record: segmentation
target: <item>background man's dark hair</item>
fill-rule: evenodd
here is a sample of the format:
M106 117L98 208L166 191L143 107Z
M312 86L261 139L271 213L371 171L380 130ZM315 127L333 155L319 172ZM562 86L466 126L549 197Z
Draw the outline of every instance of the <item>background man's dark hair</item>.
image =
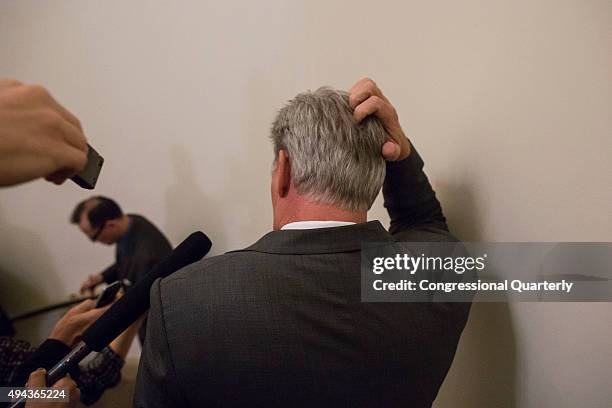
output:
M72 224L79 224L81 216L84 211L88 211L87 215L92 228L99 228L107 221L119 218L123 216L123 212L117 203L113 200L109 198L101 196L96 196L80 202L74 209L70 219Z
M74 209L70 217L70 222L73 224L78 224L80 221L81 216L84 210L85 210L85 206L86 204L90 199L80 201Z

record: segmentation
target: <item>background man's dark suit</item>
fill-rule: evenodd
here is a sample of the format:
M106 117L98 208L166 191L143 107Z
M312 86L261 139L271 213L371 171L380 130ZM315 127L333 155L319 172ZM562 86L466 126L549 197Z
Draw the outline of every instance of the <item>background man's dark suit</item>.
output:
M132 285L137 283L159 262L172 252L172 246L166 237L157 227L144 217L136 214L128 214L130 225L126 233L116 242L115 263L105 269L101 274L106 283L111 283L117 280L128 279ZM146 337L147 318L142 322L138 335L142 345Z
M260 407L332 406L337 407L425 407L431 405L453 359L458 341L468 316L469 304L365 303L360 302L360 248L362 241L452 241L440 205L422 169L423 163L415 150L406 160L387 164L387 174L383 188L385 203L391 217L390 234L377 221L348 226L307 230L284 230L270 232L249 248L204 260L153 284L148 332L141 359L135 401L136 407L225 407L229 406Z

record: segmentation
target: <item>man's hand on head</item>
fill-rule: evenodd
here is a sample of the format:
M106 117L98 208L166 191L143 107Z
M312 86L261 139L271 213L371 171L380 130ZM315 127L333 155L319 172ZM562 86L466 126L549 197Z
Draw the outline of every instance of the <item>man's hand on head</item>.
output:
M374 81L369 78L363 78L353 85L349 91L349 101L350 105L354 110L354 117L359 123L368 116L373 114L381 121L387 133L387 139L382 148L382 154L385 159L389 161L396 161L405 159L410 153L411 147L408 139L402 130L396 110L378 87Z

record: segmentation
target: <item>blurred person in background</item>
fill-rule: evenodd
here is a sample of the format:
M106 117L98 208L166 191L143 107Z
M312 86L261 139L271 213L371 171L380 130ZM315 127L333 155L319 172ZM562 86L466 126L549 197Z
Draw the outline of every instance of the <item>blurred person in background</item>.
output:
M172 247L169 241L159 229L144 217L136 214L124 214L118 204L110 198L101 196L94 196L79 203L72 212L70 220L75 225L93 242L98 242L108 245L115 245L115 262L103 271L89 276L82 284L80 289L81 293L90 293L99 285L103 283L111 283L118 280L130 285L138 282L160 261L167 257L172 252ZM141 344L144 340L146 331L146 317L140 328L139 337Z

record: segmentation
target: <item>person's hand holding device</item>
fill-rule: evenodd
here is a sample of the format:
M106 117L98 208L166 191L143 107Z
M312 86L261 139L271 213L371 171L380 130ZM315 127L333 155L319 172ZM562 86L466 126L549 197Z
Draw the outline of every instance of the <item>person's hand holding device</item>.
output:
M89 275L87 279L83 282L80 288L80 294L93 294L96 287L104 282L104 279L101 273L96 273L98 274Z
M49 337L51 339L59 340L68 346L72 346L79 341L81 336L85 330L105 312L110 305L104 307L96 308L96 300L89 299L82 302L70 309L56 324Z
M81 187L91 189L95 186L103 161L96 151L88 145L79 120L70 112L55 100L45 88L37 85L26 85L14 79L0 80L0 186L9 186L44 177L49 181L60 184L70 177Z
M106 287L103 291L98 297L96 301L95 308L101 308L106 306L113 302L116 298L119 292L122 288L122 285L120 281L116 281Z
M72 408L76 407L80 398L80 391L77 387L76 383L67 375L55 383L52 387L54 389L64 389L66 392L69 399L67 402L61 401L56 402L46 401L28 401L25 406L25 408ZM29 388L43 388L47 387L46 382L46 370L40 368L30 374L26 387Z

